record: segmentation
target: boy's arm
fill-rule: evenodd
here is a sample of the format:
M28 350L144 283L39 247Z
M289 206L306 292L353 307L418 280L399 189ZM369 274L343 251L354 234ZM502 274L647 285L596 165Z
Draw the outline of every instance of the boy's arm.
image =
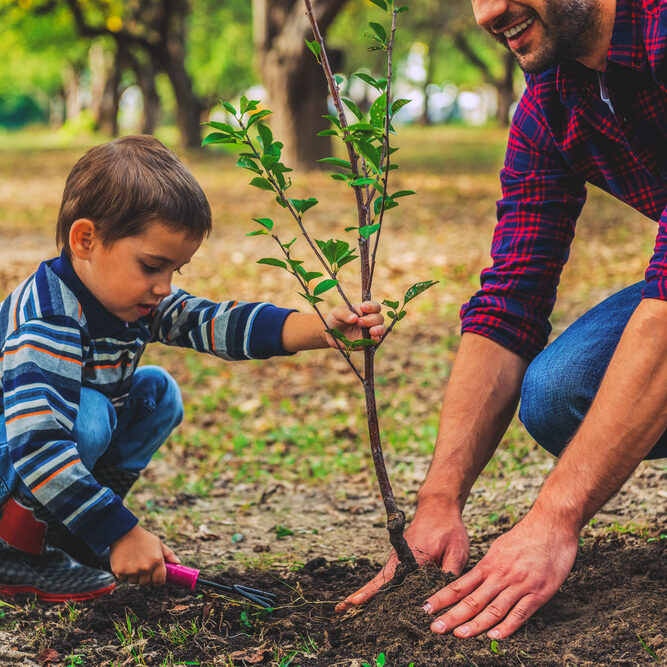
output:
M82 463L72 433L79 406L83 349L80 330L77 324L68 318L27 321L7 338L0 361L0 368L8 448L15 470L34 497L75 534L80 537L97 553L130 530L138 521L110 489L101 487Z

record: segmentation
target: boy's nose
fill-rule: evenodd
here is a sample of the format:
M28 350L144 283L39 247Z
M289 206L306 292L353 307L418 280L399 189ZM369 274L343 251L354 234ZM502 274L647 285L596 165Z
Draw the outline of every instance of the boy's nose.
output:
M171 277L161 280L154 284L152 292L156 297L163 298L167 296L171 293Z

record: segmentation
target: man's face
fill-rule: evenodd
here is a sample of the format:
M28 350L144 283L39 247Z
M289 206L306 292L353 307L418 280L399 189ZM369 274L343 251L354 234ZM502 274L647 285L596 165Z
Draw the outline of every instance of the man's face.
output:
M88 289L108 311L123 321L131 322L150 313L162 299L170 294L173 273L189 262L201 243L188 238L185 233L172 230L160 222L155 222L148 225L142 234L120 239L105 247L98 243L94 244L86 263L76 265L82 268L77 272Z
M519 65L525 72L540 73L568 59L578 59L589 54L598 38L601 15L599 0L524 0L520 2L512 0L471 0L476 21L497 41L513 52Z

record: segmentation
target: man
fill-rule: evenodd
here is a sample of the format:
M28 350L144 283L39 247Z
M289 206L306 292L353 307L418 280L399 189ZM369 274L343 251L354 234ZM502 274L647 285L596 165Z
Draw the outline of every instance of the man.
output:
M520 417L533 437L559 459L526 517L493 543L484 558L469 572L428 599L423 609L434 617L431 630L467 638L485 631L493 639L509 637L560 588L574 564L580 529L617 492L643 459L667 456L667 48L667 2L658 0L471 0L477 23L512 51L526 75L527 87L513 120L501 181L503 191L492 248L493 266L482 273L482 289L462 308L463 336L442 407L440 429L430 470L418 496L418 508L405 537L421 563L430 560L459 575L469 556L469 541L460 515L472 485L495 450L521 398ZM544 350L559 274L567 258L575 223L585 199L584 181L594 183L658 222L657 242L643 281L622 291L592 309ZM339 610L368 600L395 572L395 554L376 578L339 605Z

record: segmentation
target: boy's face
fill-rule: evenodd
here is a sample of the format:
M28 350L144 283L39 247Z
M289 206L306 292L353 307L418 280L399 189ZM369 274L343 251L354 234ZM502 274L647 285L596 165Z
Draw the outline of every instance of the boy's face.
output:
M72 245L72 263L82 282L108 311L123 321L131 322L150 313L162 299L170 294L173 273L189 262L202 242L189 239L185 233L172 230L159 221L148 225L144 232L139 235L123 238L104 247L93 234L83 256L77 250L76 245Z

